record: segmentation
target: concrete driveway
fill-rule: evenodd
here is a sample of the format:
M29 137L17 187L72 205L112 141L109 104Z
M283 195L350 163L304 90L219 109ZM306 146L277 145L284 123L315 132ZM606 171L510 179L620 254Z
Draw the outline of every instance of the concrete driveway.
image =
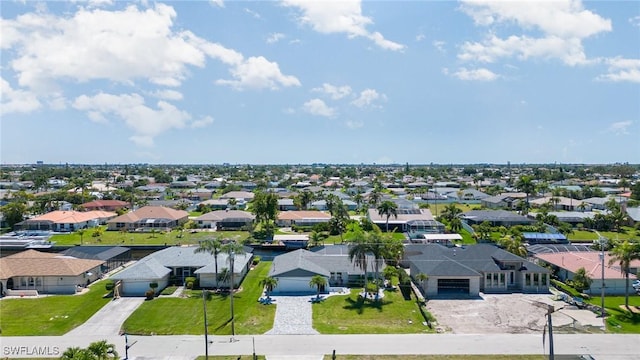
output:
M464 334L508 333L514 334L523 333L538 333L542 331L546 323L546 309L535 305L540 303L553 305L556 311L552 315L554 329L563 332L597 332L603 324L602 320L589 310L580 310L561 301L553 301L550 294L482 294L480 298L474 299L430 299L427 304L427 310L433 314L437 320L439 328L443 331Z
M272 335L281 335L286 334L290 335L294 334L301 335L319 334L312 326L312 305L310 301L313 295L305 296L271 296L276 306L276 311L273 328L266 333Z
M106 336L113 335L119 335L120 330L125 320L145 301L145 297L123 297L111 301L97 312L89 319L85 323L70 331L67 335L75 336L100 335Z

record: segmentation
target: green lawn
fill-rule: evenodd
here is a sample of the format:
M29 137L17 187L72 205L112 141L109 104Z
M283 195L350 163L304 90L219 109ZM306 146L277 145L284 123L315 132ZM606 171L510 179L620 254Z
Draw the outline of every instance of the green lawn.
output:
M609 316L607 319L607 332L616 333L627 333L640 334L640 314L634 314L619 307L625 303L625 296L605 296L605 308ZM640 296L637 295L630 291L629 300L629 305L640 308ZM596 296L595 296L585 301L598 306L601 306L601 298Z
M621 233L610 231L598 231L601 235L609 239L618 239L622 240L629 239L634 239L639 237L637 234L636 230L630 227L622 227ZM590 231L582 230L574 230L573 233L568 235L568 239L573 242L591 242L598 239L598 234L594 232Z
M220 236L232 238L236 238L241 241L249 237L249 233L245 231L196 232L192 233L186 229L181 235L179 231L162 232L154 234L148 233L140 233L113 231L104 231L100 237L92 237L92 230L87 230L83 236L82 245L158 245L197 244L199 240L213 236ZM78 245L82 243L79 235L75 233L68 234L63 234L53 235L50 240L56 243L56 245Z
M160 335L189 334L199 335L204 333L203 305L201 291L186 292L192 296L187 298L158 298L144 303L124 322L124 329L127 333L136 334L149 334L154 333ZM236 334L261 334L271 329L275 315L275 305L262 305L257 301L262 292L262 288L259 284L260 280L267 276L271 262L261 262L255 269L250 271L242 283L242 290L234 295L235 325ZM213 295L207 302L208 334L225 335L231 334L230 313L230 296Z
M33 299L29 298L17 299L3 299L0 303L0 328L2 336L53 336L62 335L83 323L102 307L109 302L110 298L102 297L107 293L104 287L104 282L100 281L90 286L88 293L80 295L59 295L42 297Z
M343 295L332 296L319 303L313 304L313 327L323 334L377 334L408 333L429 333L433 331L423 324L424 320L415 298L411 293L411 300L405 300L400 291L387 291L384 298L377 303L369 301L362 301L357 295L361 288L353 288L349 296Z

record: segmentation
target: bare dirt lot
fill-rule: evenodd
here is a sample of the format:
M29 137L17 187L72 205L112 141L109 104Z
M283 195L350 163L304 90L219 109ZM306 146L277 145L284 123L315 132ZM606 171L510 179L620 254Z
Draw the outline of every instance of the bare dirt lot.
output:
M427 310L437 318L437 328L442 331L465 334L492 333L534 333L542 331L546 323L546 309L535 305L535 303L546 303L554 306L555 311L552 316L554 330L562 332L598 332L602 325L602 320L597 318L591 311L578 309L563 302L552 300L550 295L525 294L499 294L491 295L481 294L481 298L473 299L430 299L427 304Z

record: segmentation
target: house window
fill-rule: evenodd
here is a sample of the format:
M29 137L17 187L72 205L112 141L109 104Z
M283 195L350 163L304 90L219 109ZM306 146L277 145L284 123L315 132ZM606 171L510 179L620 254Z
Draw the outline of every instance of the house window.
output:
M36 278L35 279L35 284L37 287L42 286L42 278L38 277Z
M34 287L35 285L35 278L33 277L29 277L28 279L28 283L29 287Z
M530 286L531 284L531 274L527 273L526 275L525 273L525 284L526 286Z
M541 285L542 285L546 286L547 282L547 274L541 274Z
M498 275L499 274L495 273L493 275L493 285L496 286L498 285Z
M20 280L20 286L22 287L26 287L27 285L27 278L25 277L21 277Z
M539 275L540 274L537 273L533 274L533 282L534 286L538 286L539 284Z
M506 281L505 280L505 275L504 273L500 273L500 283L498 284L502 285L505 285Z

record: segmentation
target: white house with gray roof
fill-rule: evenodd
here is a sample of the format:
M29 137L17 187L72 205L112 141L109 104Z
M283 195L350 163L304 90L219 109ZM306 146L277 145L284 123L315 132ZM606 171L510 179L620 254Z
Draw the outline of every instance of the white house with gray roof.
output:
M301 249L280 255L275 257L268 276L278 279L278 284L273 290L273 294L299 294L314 293L317 289L310 287L309 283L312 277L318 275L326 277L329 287L361 286L364 274L364 270L358 267L349 259L347 245L332 245L318 248L313 251ZM375 276L375 258L371 255L367 255L367 277ZM380 260L379 268L380 274L384 266L384 261Z
M199 281L200 286L204 288L229 287L229 279L217 279L216 274L214 256L206 252L196 253L197 246L174 246L156 252L149 255L132 265L110 277L113 281L121 281L120 293L124 296L142 296L149 288L150 283L155 282L159 285L156 290L160 291L171 283L183 284L186 277L196 277ZM250 251L243 254L236 254L234 259L234 287L239 286L249 269L253 255ZM230 265L229 257L225 252L217 255L218 274L222 274Z

